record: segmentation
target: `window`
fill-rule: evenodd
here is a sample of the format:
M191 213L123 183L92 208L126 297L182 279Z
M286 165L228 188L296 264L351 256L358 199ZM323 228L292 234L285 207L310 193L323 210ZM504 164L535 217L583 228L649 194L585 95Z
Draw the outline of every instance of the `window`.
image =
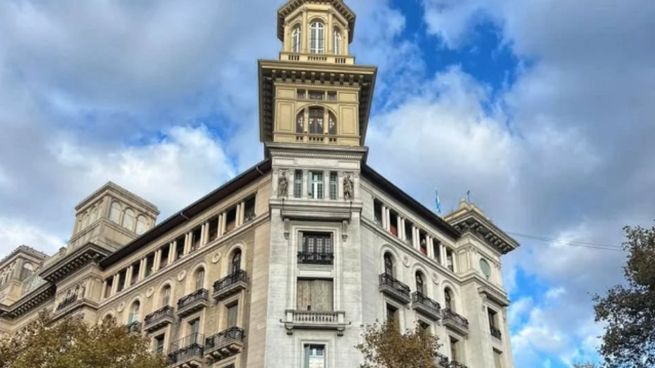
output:
M195 290L199 290L204 288L204 284L205 272L204 268L201 268L196 271L195 276Z
M132 305L130 311L128 319L128 325L139 321L140 303L139 301L135 301Z
M325 96L325 92L322 91L310 90L308 95L310 100L323 100Z
M226 218L226 223L225 232L227 233L233 230L236 226L236 207L234 207L227 211Z
M151 275L154 271L155 254L153 252L146 257L146 262L145 277L147 277Z
M297 309L303 311L333 311L333 281L330 279L297 279Z
M201 237L201 227L198 227L192 231L191 238L191 252L195 251L196 250L200 247Z
M422 332L426 333L430 333L430 324L426 323L425 321L419 320L418 323L419 327L421 328Z
M301 29L300 25L295 25L292 31L291 37L292 45L292 52L297 53L299 53L301 48Z
M130 285L134 285L138 280L140 271L140 261L138 261L131 265L132 269L132 276L130 281Z
M331 135L337 135L337 123L335 115L331 112L329 112L328 115L328 134Z
M323 128L324 120L324 112L323 108L314 107L309 109L309 134L323 134L324 132Z
M316 264L333 264L333 246L331 233L302 233L302 250L299 254L299 263Z
M426 256L428 255L427 235L423 232L420 232L419 235L419 240L420 238L419 245L419 249L422 254Z
M147 221L145 217L143 216L138 216L136 223L136 233L139 235L144 234L147 229Z
M167 266L168 264L168 260L170 251L170 247L171 246L167 245L161 248L160 269L161 269Z
M125 268L118 273L118 284L117 291L119 292L123 290L125 286L126 277L127 271Z
M301 170L295 170L294 177L294 198L301 198L302 195L303 173Z
M385 253L384 258L384 273L389 276L393 277L394 275L394 267L393 258L391 254L389 253Z
M298 113L296 119L296 133L299 134L303 134L304 132L304 111L302 111Z
M409 244L413 244L413 224L409 221L405 220L404 227L405 234L405 239Z
M184 255L185 240L185 236L180 236L182 237L177 238L174 243L175 245L175 260L177 260L181 259Z
M502 360L502 352L498 350L494 349L493 350L495 368L501 368L503 367Z
M210 219L208 223L209 229L208 236L208 240L211 241L215 240L218 236L218 227L219 225L218 216L216 216L211 219Z
M480 269L485 278L490 279L491 275L491 267L489 263L486 259L482 258L481 258L479 262Z
M451 336L449 337L451 352L451 360L457 362L462 363L459 344L460 344L459 340Z
M228 306L227 307L227 326L228 328L237 326L238 316L238 303L234 303Z
M256 216L255 211L255 198L254 196L247 199L244 204L244 222L248 222L252 221L255 217Z
M444 296L446 310L447 309L454 311L453 297L452 292L450 288L445 288L444 291Z
M323 172L316 172L312 171L310 174L310 186L308 189L308 194L311 199L323 199Z
M324 24L319 21L313 21L310 26L311 35L310 42L310 52L314 54L320 54L324 53Z
M423 295L425 295L425 292L424 279L423 275L420 271L416 273L415 278L416 284L416 288L417 292Z
M135 214L133 210L129 209L128 209L124 212L122 226L127 229L134 231L135 230L136 220Z
M301 89L297 90L297 98L300 99L306 99L306 90L299 90Z
M393 321L398 322L398 309L394 306L390 304L386 303L386 317L388 322Z
M337 92L335 91L328 91L327 94L327 99L330 101L336 101L337 99Z
M377 224L381 226L383 222L382 218L383 214L382 208L382 204L379 200L374 200L374 220Z
M171 293L171 289L170 285L165 285L161 292L161 303L162 307L169 306L170 306Z
M338 185L337 180L338 182L338 176L336 172L330 172L329 187L329 195L331 200L335 200L337 199L338 191Z
M190 321L189 324L189 340L190 344L193 344L202 343L199 333L200 325L200 320L201 319L197 318L195 319Z
M441 263L441 256L440 247L440 243L438 240L434 239L432 241L433 257L438 261L436 262Z
M113 288L113 277L108 277L110 278L106 279L106 286L104 294L104 297L107 298L110 296L111 296L111 292Z
M121 206L118 202L114 202L111 204L110 213L110 220L117 224L121 223L120 222L121 210Z
M323 368L327 367L326 362L325 345L309 344L304 346L304 368Z
M446 264L447 268L454 272L454 253L452 249L451 248L447 248L446 251Z
M165 334L161 334L161 335L155 337L154 340L154 353L159 354L163 354L164 350Z
M333 32L333 44L334 54L341 54L342 52L342 36L340 28L336 27L335 28Z
M397 226L398 222L398 217L396 213L392 211L390 211L389 216L389 232L393 235L397 237L398 237L399 234Z
M231 262L231 273L234 274L241 270L241 255L242 253L240 249L236 249L233 254Z
M501 332L498 326L498 316L497 312L490 308L487 308L489 326L491 335L499 339L502 337Z

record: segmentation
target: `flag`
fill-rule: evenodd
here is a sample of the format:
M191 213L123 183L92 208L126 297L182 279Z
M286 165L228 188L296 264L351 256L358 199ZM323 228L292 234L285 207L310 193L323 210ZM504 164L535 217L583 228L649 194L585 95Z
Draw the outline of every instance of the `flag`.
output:
M435 200L436 212L439 214L441 214L442 211L441 206L440 196L439 195L438 190L435 190Z

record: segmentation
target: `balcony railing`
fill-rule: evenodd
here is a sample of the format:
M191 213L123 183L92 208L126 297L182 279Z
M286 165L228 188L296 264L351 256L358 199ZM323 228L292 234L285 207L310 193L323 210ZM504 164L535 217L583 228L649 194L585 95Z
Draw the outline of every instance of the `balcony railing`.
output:
M448 308L443 310L443 324L454 329L458 330L463 333L467 333L469 328L469 324L468 320L464 317L455 312Z
M280 60L290 61L313 62L329 63L342 64L354 64L355 60L354 56L347 55L325 54L312 54L302 53L280 52Z
M294 329L332 330L336 330L339 336L343 335L343 333L347 324L345 320L345 311L309 311L287 310L284 323L287 330L287 334L291 335Z
M439 319L440 315L440 307L439 303L426 296L422 292L417 291L412 294L412 307L417 311L435 320Z
M465 364L455 361L451 361L447 367L450 368L468 368Z
M238 327L232 327L205 339L204 354L206 359L211 362L216 362L237 354L241 352L243 348L243 342L245 335L244 330Z
M192 293L181 298L178 302L178 316L183 317L188 315L208 306L209 302L209 291L206 289L200 289Z
M383 273L379 275L380 286L379 284L379 290L389 296L404 304L408 304L410 300L410 288L405 284L397 280L392 276L386 273Z
M437 352L436 354L435 352L435 359L437 363L438 367L444 368L448 368L449 362L449 358L445 355Z
M247 272L243 270L239 270L215 282L213 287L214 289L213 293L213 297L217 299L222 299L229 296L234 294L246 288L247 284Z
M126 326L128 331L128 333L132 333L137 334L141 332L142 325L141 322L137 321L133 321Z
M174 308L170 306L166 306L152 313L147 315L144 319L144 329L148 332L155 331L169 324L171 324L175 321Z
M502 338L502 334L500 330L500 329L497 328L493 326L490 326L490 332L492 336L498 339L500 339Z
M333 264L334 256L333 252L298 252L298 263L305 264L312 264L331 265Z
M204 336L201 334L196 333L187 336L173 343L171 347L172 352L168 356L169 365L173 367L185 367L196 368L204 366L203 355L204 346L203 348Z

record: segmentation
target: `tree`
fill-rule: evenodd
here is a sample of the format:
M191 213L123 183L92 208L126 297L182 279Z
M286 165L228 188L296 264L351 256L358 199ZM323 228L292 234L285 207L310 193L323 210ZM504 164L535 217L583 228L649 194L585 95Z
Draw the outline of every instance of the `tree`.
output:
M607 366L616 367L647 368L655 366L655 226L649 229L638 227L625 227L626 240L624 244L624 248L628 254L624 272L626 280L625 285L618 285L609 290L605 297L598 296L594 296L596 321L606 323L600 351Z
M364 368L428 368L437 367L435 360L435 354L439 346L437 338L418 325L415 331L400 332L396 321L393 319L384 324L377 323L365 327L362 334L364 342L355 346L364 356L365 363L360 366Z
M163 356L156 356L150 353L148 341L140 335L130 334L125 326L118 326L113 319L107 319L102 324L94 325L88 325L81 318L69 317L53 322L48 313L42 311L35 320L12 336L5 336L0 339L0 368L94 368L98 367L109 368L163 368L167 366Z

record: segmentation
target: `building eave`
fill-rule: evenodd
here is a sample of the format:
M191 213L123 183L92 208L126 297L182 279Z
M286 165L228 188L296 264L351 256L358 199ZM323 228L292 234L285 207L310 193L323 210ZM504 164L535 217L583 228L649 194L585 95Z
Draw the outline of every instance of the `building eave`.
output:
M453 240L458 239L461 235L459 231L449 224L439 216L424 206L405 192L378 173L365 163L362 167L362 175L379 187L393 196L403 204L427 221L432 224Z
M165 220L150 230L110 255L99 262L100 266L105 269L127 257L143 247L196 216L219 201L238 191L245 186L253 181L266 175L271 170L271 164L270 160L263 160L218 188Z

